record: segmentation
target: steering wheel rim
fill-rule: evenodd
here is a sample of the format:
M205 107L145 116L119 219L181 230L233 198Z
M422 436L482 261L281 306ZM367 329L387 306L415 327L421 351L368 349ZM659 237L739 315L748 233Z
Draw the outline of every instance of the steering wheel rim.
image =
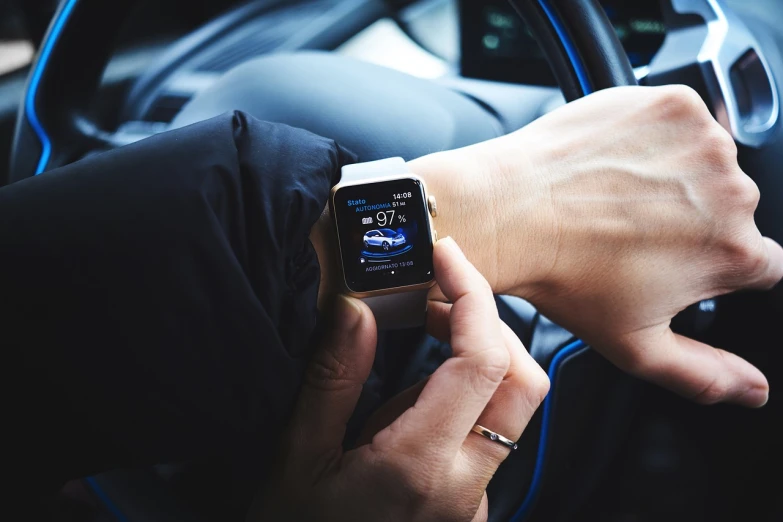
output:
M90 101L98 88L102 73L112 53L111 41L138 0L65 0L58 9L31 70L23 102L20 107L13 144L10 182L36 175L70 162L89 150L108 142L97 125L87 117ZM637 83L633 70L611 24L597 0L510 0L511 4L525 20L541 46L567 101L571 101L601 89ZM524 520L534 505L540 489L547 452L548 431L554 406L551 394L544 402L538 450L530 484L523 501L512 517L513 522ZM566 339L548 363L548 374L554 390L561 366L588 349L580 340ZM83 63L85 69L74 75L66 67L71 63Z

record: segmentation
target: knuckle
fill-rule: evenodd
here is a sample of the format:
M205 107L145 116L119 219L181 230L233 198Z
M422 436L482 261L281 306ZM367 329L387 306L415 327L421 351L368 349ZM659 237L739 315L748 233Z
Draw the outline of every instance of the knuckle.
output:
M744 279L748 278L753 279L762 273L766 271L768 262L765 249L755 241L749 240L739 236L730 241L727 246L730 258L730 264L738 274Z
M760 191L757 184L748 176L740 172L738 175L734 176L734 193L738 203L744 208L749 208L754 211L757 207L760 200Z
M717 167L726 173L720 176L717 185L719 190L716 196L716 203L720 204L722 209L731 209L732 212L737 210L746 211L746 210L755 211L760 200L760 191L756 183L735 164L733 165L722 165Z
M467 293L472 293L484 295L492 295L492 289L487 280L483 277L475 273L474 276L466 275L466 283Z
M536 362L531 360L524 369L514 376L513 381L513 385L519 395L527 403L536 408L544 401L550 389L550 382L547 375Z
M668 85L659 88L659 98L658 103L661 107L679 115L693 117L695 116L704 117L705 107L704 103L699 95L695 90L688 86L679 84L677 85Z
M466 272L462 272L452 268L452 271L448 272L444 279L450 279L455 287L459 289L458 294L454 300L457 300L468 295L492 295L492 289L487 280L483 277L476 273Z
M691 396L692 401L702 404L715 404L725 399L729 390L729 384L725 376L721 374L716 374ZM726 353L721 350L714 351L715 357L721 359L725 359Z
M477 287L479 291L489 295L493 295L492 288L487 279L483 277L480 277L478 282Z
M732 136L726 130L712 119L709 124L710 129L703 133L704 149L706 153L716 158L723 163L730 164L732 166L736 165L737 146Z
M644 377L649 375L654 369L651 359L644 350L633 349L628 346L623 349L617 350L613 361L617 366L626 372L636 377Z
M510 364L510 355L505 347L497 345L487 348L478 353L474 357L474 363L472 375L476 388L482 388L486 385L496 386L500 384L507 374Z
M711 121L709 125L709 129L702 133L701 144L701 150L708 163L713 166L718 173L729 174L736 172L739 168L737 162L737 146L730 134L716 122Z
M733 175L729 176L727 180L722 184L729 204L736 209L743 210L755 211L760 201L760 192L758 187L752 179L740 171L736 171Z
M746 253L745 264L747 270L751 276L752 279L758 279L759 276L765 273L768 265L768 259L763 250L756 248Z
M711 381L708 385L701 390L694 396L692 398L693 401L698 403L707 405L714 404L721 402L725 395L725 388L720 383L719 378Z
M532 372L531 373L529 384L530 388L530 393L533 399L539 404L543 402L550 390L550 381L547 374L536 363L535 365L537 369Z

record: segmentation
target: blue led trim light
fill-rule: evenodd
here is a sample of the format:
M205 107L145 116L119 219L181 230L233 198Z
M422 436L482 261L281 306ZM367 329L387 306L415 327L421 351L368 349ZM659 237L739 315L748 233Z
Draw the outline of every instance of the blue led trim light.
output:
M566 358L586 346L581 340L576 340L559 351L554 357L549 366L548 375L550 382L550 392L544 400L542 421L535 467L531 484L521 506L512 517L510 522L521 522L526 518L534 503L541 485L548 443L550 426L552 421L553 393L555 389L557 373L562 362Z
M94 477L89 477L84 480L89 486L93 492L117 521L118 522L129 522L129 520L112 501L98 484Z
M563 46L574 70L583 93L585 96L591 93L592 89L589 80L589 76L580 58L579 54L559 18L554 8L550 5L549 0L538 0L539 4L548 18Z
M51 155L52 148L50 139L41 123L36 110L35 101L40 81L54 47L75 5L78 0L68 0L58 14L52 25L48 38L44 42L29 84L25 100L25 113L29 123L41 143L42 151L35 173L36 176L44 171Z

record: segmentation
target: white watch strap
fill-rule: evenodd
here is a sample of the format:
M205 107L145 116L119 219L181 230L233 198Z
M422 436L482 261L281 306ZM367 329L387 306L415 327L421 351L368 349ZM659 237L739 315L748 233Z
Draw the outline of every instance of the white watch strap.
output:
M378 296L369 297L363 299L373 312L379 330L391 330L418 327L424 325L426 317L428 289ZM341 173L341 181L363 180L378 177L406 174L411 172L403 158L399 157L394 157L375 161L348 165L343 167Z
M393 157L369 162L353 164L342 167L341 174L341 181L350 181L367 179L377 177L405 174L411 173L404 159L400 157Z

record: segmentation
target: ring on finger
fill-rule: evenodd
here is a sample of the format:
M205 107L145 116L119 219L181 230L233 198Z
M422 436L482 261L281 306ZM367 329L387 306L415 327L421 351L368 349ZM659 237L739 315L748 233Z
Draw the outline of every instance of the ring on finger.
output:
M518 446L516 442L501 435L478 424L475 424L471 430L471 431L476 433L492 441L503 445L511 450L516 450Z

